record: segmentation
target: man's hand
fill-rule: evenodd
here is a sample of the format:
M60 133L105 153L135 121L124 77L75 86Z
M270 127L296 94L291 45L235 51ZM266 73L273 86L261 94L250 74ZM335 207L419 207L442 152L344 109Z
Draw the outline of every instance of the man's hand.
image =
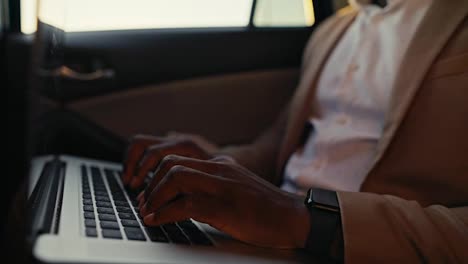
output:
M264 247L283 248L300 248L304 246L310 225L309 214L303 202L303 198L283 191L252 173L229 158L218 157L210 160L202 160L173 155L169 155L164 158L157 168L152 182L138 198L140 202L140 212L144 218L144 224L155 226L163 224L180 221L191 218L208 224L231 235L235 238L248 243Z
M123 183L133 189L141 187L148 173L153 171L159 164L163 157L170 154L175 154L200 159L210 159L217 148L215 145L196 135L171 133L166 137L157 137L145 135L138 135L131 138L127 149L124 164Z

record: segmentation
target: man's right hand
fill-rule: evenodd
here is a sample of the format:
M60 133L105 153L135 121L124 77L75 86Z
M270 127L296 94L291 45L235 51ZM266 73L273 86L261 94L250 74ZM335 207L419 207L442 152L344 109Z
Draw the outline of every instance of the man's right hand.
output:
M133 189L137 189L141 187L148 173L156 169L162 159L166 156L172 154L199 159L209 159L214 158L212 154L217 147L204 139L198 136L186 134L172 134L166 137L158 137L146 135L139 135L133 136L130 140L126 153L124 164L123 181L125 185Z

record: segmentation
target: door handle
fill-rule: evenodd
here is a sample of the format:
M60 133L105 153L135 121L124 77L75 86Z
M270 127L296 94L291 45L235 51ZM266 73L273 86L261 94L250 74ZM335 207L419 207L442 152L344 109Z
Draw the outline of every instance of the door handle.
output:
M81 81L93 81L113 78L115 75L115 71L112 69L98 69L93 72L88 73L84 73L78 72L66 66L61 66L52 70L39 69L38 74L43 77L59 77L65 79Z

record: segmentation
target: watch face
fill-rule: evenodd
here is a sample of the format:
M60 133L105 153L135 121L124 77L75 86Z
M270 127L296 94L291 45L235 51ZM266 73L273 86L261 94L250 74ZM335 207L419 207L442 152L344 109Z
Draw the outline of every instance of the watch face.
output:
M327 210L335 211L339 211L339 205L336 193L335 191L331 191L322 189L315 189L315 188L310 190L310 192L308 202L313 204L315 207Z

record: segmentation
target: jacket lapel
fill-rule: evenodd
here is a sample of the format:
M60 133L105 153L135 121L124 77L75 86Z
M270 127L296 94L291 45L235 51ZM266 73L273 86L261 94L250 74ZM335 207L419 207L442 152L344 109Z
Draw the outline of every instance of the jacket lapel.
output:
M317 40L310 43L311 47L307 47L307 49L313 51L309 54L305 53L305 61L304 70L302 74L301 81L292 100L289 111L289 118L284 138L280 149L277 166L277 170L278 174L275 182L279 183L284 164L296 148L301 134L305 125L306 120L310 117L315 95L315 90L319 75L328 57L342 35L354 19L357 12L353 11L332 23L327 23L324 27L319 29L322 34L314 39Z
M376 156L372 165L369 169L369 174L374 169L383 156L390 143L409 108L428 71L433 63L460 23L466 18L468 11L468 1L464 0L433 0L432 4L416 32L403 60L397 76L385 122L383 133L376 150ZM362 186L363 189L371 177L370 175L365 181Z

